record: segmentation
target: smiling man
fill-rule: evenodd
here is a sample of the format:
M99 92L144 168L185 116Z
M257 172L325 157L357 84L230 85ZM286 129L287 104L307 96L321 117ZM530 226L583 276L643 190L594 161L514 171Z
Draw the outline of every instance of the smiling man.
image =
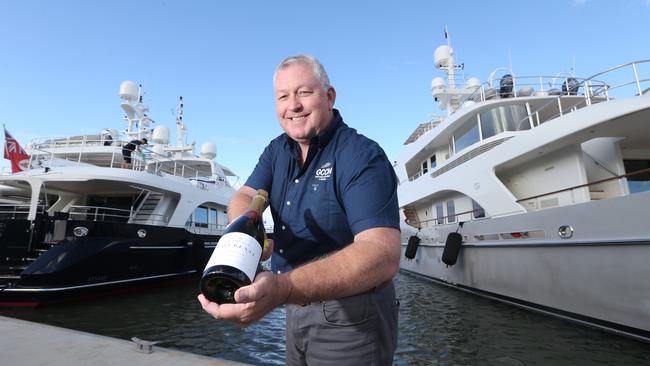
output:
M277 119L285 133L270 142L263 152L256 167L246 183L232 198L229 207L229 219L234 219L246 210L258 188L270 191L270 205L275 227L271 261L273 271L258 274L253 284L238 290L235 295L236 304L217 305L198 295L203 308L214 317L245 325L255 322L277 306L286 304L286 364L291 365L391 365L397 342L397 319L398 305L392 280L399 268L400 246L398 205L396 193L397 179L385 154L378 144L347 126L334 106L336 94L320 61L306 55L288 57L277 66L274 76L274 86Z

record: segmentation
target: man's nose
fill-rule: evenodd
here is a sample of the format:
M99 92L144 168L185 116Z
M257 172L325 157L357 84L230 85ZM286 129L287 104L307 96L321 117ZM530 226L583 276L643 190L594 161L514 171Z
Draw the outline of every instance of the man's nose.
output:
M296 95L292 95L289 99L289 108L292 110L298 110L302 109L302 105L299 99Z

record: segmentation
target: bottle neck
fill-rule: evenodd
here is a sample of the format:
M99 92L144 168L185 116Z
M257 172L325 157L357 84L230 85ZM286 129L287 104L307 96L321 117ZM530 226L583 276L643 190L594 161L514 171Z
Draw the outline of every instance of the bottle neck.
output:
M265 191L261 190L258 191L258 192L253 198L250 205L249 210L250 211L254 211L259 215L261 216L263 211L264 211L268 203L267 195Z

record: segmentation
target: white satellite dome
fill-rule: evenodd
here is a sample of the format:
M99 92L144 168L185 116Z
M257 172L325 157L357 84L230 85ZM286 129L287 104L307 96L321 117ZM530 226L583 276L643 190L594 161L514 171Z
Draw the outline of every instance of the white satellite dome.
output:
M208 159L212 159L216 158L216 146L214 143L210 142L206 142L201 146L200 155L203 158Z
M157 144L165 144L165 145L169 143L170 131L169 127L162 125L160 125L155 128L154 129L151 136L152 141L156 143Z
M134 102L139 99L139 88L138 84L132 81L128 80L124 81L120 84L119 94L120 98L121 98L127 101Z
M477 78L471 77L473 78L469 78L466 83L466 87L469 89L473 89L474 90L479 88L481 83L480 84L480 80Z
M445 92L445 83L444 79L440 77L437 77L432 80L431 85L431 89L432 95L434 98L438 98L439 96Z
M453 52L453 49L446 45L442 45L437 48L434 53L434 64L436 68L440 69L448 66Z
M432 81L431 83L431 87L432 91L436 89L441 89L445 87L445 82L443 78L439 77L435 77Z
M102 136L103 135L107 135L110 136L114 139L116 139L119 135L118 131L112 128L106 128L101 131Z

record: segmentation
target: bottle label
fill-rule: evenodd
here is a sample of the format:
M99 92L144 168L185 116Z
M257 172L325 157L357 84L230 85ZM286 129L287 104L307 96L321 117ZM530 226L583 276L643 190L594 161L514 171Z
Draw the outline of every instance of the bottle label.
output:
M257 268L262 252L262 248L255 238L240 232L232 232L226 234L221 237L210 258L205 268L209 268L216 265L225 265L234 267L244 272L251 282L254 280Z

